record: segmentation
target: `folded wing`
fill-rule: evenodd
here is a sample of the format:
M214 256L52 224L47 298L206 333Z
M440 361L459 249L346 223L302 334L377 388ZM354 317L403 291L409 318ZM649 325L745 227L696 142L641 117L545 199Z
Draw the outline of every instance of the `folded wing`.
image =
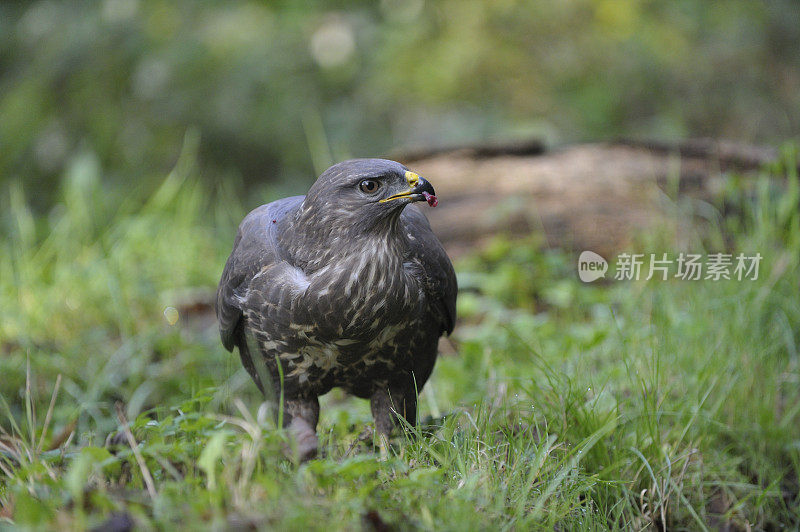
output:
M279 222L301 204L304 196L296 196L282 199L257 208L248 214L239 227L232 252L226 264L218 287L215 307L220 326L220 333L223 345L231 352L236 344L242 349L243 336L242 325L242 300L249 284L259 271L281 260L277 239Z
M411 257L419 263L423 270L425 291L433 303L433 307L441 325L440 334L445 333L449 335L453 330L455 324L456 312L457 280L452 264L441 243L432 231L427 219L414 205L405 208L402 215L403 226L409 237Z

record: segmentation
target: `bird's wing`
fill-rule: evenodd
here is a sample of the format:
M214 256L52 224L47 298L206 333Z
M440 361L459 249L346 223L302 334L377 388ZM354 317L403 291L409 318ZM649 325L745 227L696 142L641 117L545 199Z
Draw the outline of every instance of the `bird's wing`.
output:
M416 206L410 205L404 209L401 218L404 229L409 237L411 254L420 264L424 272L426 293L433 299L434 306L441 320L441 332L445 332L449 335L453 330L455 324L456 312L457 280L452 264L442 245L433 232L427 219Z
M263 205L250 212L240 224L231 254L224 268L217 292L216 303L216 312L219 323L222 342L226 349L232 351L237 342L237 333L242 317L242 309L241 304L245 289L256 274L263 268L281 260L277 239L279 221L302 203L304 196L294 196Z

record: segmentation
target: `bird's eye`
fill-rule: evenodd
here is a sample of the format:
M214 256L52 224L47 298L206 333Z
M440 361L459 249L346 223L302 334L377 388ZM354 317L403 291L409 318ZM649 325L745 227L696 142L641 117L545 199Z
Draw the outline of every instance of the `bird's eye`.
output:
M374 194L380 188L380 184L377 180L369 179L365 179L360 182L359 187L361 191L367 194Z

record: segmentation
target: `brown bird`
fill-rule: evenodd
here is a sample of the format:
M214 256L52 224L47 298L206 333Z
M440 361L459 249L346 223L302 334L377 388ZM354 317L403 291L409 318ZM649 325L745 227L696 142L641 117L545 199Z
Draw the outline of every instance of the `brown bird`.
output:
M305 196L288 197L257 208L243 219L218 287L216 305L223 345L230 351L237 346L244 366L262 392L283 399L283 425L293 433L301 460L317 454L318 397L338 386L356 397L369 398L377 432L383 445L399 414L413 425L416 420L417 396L433 370L439 336L451 333L455 324L457 284L453 266L422 212L410 204L424 200L434 207L437 201L432 184L397 162L380 159L358 159L336 164L323 173Z

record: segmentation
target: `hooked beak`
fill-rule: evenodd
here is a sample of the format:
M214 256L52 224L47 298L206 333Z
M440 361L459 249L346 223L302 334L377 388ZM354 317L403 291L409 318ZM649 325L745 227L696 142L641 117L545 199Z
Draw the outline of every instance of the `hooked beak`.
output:
M426 180L417 174L406 170L405 177L409 186L408 190L391 196L387 198L379 200L380 203L388 202L394 200L402 198L409 198L412 202L419 201L425 201L430 196L435 196L435 192L433 186Z

